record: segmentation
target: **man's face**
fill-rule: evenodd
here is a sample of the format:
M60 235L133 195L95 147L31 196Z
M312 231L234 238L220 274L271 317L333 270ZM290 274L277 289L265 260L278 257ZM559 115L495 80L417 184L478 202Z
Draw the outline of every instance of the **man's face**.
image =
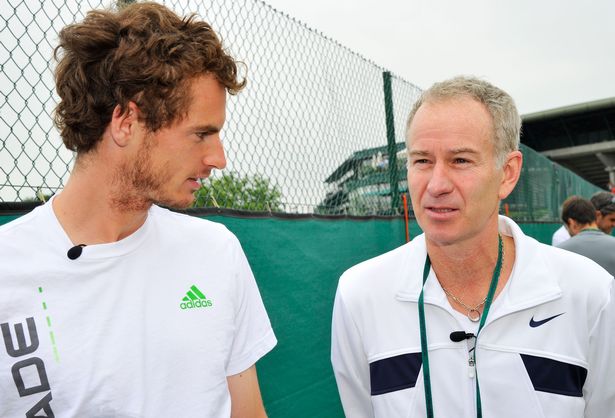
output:
M132 196L131 200L119 204L126 209L157 203L176 208L185 208L190 206L195 198L194 194L200 187L200 179L208 178L213 168L222 169L227 165L220 137L220 132L225 122L226 91L213 75L206 75L194 79L189 90L192 100L185 117L168 126L153 133L147 132L143 124L139 123L142 142L134 157L124 163L117 171L116 178L128 191L124 196Z
M469 97L424 103L416 113L408 133L408 182L413 208L419 224L425 233L428 240L438 245L454 244L486 233L488 225L497 229L498 201L511 191L504 192L502 185L504 175L502 169L496 169L492 119L485 106Z
M610 235L612 231L615 226L615 212L604 215L599 211L597 211L597 217L596 222L599 229L606 233Z

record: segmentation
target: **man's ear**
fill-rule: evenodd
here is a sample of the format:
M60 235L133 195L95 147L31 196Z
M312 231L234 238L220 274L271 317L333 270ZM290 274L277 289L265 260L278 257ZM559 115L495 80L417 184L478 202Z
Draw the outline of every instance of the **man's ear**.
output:
M571 218L569 218L567 222L568 230L570 235L573 236L577 235L580 231L582 225L580 224L575 220Z
M517 150L509 153L507 156L502 168L503 172L502 180L500 185L499 198L501 200L505 199L512 191L518 182L521 172L523 156L521 152Z
M134 102L130 101L123 110L118 104L114 109L109 126L112 140L118 147L126 147L139 129L138 108Z
M567 231L569 235L571 235L570 232L570 226L568 221L570 220L570 219L566 221L562 220L561 220L563 225L564 225L565 230Z

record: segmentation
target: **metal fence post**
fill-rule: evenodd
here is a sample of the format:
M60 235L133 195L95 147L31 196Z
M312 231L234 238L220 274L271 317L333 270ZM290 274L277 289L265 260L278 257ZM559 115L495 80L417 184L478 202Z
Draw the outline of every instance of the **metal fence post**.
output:
M398 171L397 166L397 150L395 136L395 130L393 108L392 94L391 75L389 71L383 71L383 83L386 124L388 150L389 172L389 176L392 214L398 213L400 204Z

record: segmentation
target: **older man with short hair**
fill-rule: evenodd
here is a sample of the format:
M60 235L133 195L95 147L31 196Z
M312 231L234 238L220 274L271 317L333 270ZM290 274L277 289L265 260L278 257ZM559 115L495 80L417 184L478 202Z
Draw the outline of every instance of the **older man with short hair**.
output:
M614 339L615 307L612 277L602 268L584 257L541 243L525 235L514 221L498 214L500 202L512 192L521 174L522 156L518 149L520 120L512 98L501 89L473 77L458 77L436 84L424 92L411 111L407 126L408 182L414 212L424 233L408 244L347 270L339 280L333 315L332 340L332 362L344 410L348 418L370 417L541 418L605 418L615 412L615 361L611 355Z

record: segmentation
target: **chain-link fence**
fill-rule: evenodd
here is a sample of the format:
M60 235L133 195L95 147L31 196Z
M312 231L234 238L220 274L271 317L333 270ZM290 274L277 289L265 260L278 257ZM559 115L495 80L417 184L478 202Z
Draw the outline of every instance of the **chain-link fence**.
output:
M206 184L196 204L202 205L304 213L312 213L338 185L324 181L355 151L387 144L383 82L383 69L260 1L214 1L200 0L165 2L182 16L194 11L212 24L233 56L246 63L248 87L237 96L230 98L227 121L223 134L228 161L225 177L219 172ZM56 192L67 178L72 158L71 153L65 151L51 118L57 98L54 91L52 51L57 42L57 33L64 25L81 19L89 9L110 6L104 3L9 0L1 9L0 88L0 174L4 178L0 186L0 201L21 201L39 198ZM393 98L396 134L401 138L406 114L419 91L415 86L393 76Z
M163 2L182 15L195 12L211 23L232 55L246 64L248 85L239 95L229 100L226 125L223 134L228 160L227 169L206 181L198 196L197 205L277 212L363 215L384 215L401 213L402 204L399 196L407 190L403 146L404 127L407 115L420 90L410 83L390 74L382 68L258 0L215 0L181 1ZM68 176L73 156L65 150L51 119L57 98L54 91L52 51L57 42L57 33L64 25L80 20L92 8L111 7L115 3L41 0L5 0L0 12L0 202L19 202L44 199L61 188ZM557 220L557 206L566 196L544 198L545 177L536 177L536 181L525 179L523 196L509 203L510 212L531 220L546 219L543 215L528 214L527 209L537 210L545 199L551 205L546 213ZM542 175L543 171L528 169L524 175ZM584 182L575 177L573 183Z

